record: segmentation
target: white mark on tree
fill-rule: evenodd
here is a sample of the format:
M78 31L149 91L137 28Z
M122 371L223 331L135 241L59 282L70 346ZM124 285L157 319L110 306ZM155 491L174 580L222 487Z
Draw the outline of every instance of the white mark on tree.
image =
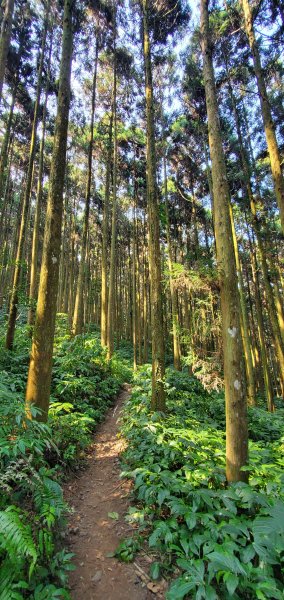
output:
M229 335L233 338L235 338L237 333L237 328L235 327L230 328L229 326L228 331Z
M241 387L241 385L240 381L236 379L234 382L234 388L239 391Z
M57 263L57 259L56 256L52 256L52 263L55 264Z

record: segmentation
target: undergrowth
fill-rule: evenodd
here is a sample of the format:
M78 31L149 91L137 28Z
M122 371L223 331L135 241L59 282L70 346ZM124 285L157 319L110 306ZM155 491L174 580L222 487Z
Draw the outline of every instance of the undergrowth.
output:
M134 479L135 506L131 507L128 519L137 523L154 554L160 557L154 564L154 577L158 578L162 573L171 580L167 600L187 598L212 600L217 599L283 599L284 547L284 458L284 409L270 415L262 408L249 409L250 451L249 484L241 483L227 486L225 476L224 398L215 393L205 393L198 381L184 374L168 370L167 379L168 413L164 418L150 412L151 368L143 368L138 375L132 395L125 408L122 431L129 444L124 456L124 476Z
M117 353L109 363L100 346L98 335L94 333L83 335L70 340L66 317L60 314L57 324L50 413L48 424L39 423L35 420L26 421L24 410L24 395L29 358L30 340L28 329L24 326L17 329L14 352L1 351L0 358L0 600L22 600L26 598L37 600L68 599L68 573L72 567L72 555L62 548L61 531L64 526L68 509L63 497L61 482L67 471L78 468L84 456L84 451L90 442L92 433L101 420L123 382L130 379L131 373L125 352ZM34 418L37 410L32 409Z

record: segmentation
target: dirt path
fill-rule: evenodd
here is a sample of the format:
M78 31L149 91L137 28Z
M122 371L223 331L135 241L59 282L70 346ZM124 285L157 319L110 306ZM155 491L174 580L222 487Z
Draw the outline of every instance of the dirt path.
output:
M150 600L159 597L152 594L138 576L136 567L132 564L122 563L113 558L108 558L107 554L115 550L120 540L131 535L131 527L123 520L129 505L128 495L130 487L130 483L119 478L119 455L123 447L123 441L117 438L118 426L117 422L123 403L129 395L129 386L125 386L115 405L109 412L105 421L98 429L88 457L89 465L76 480L68 484L65 493L66 500L74 511L69 520L67 539L70 550L76 554L73 561L76 565L76 570L70 574L71 595L73 600ZM113 512L119 513L119 520L114 520L107 515Z

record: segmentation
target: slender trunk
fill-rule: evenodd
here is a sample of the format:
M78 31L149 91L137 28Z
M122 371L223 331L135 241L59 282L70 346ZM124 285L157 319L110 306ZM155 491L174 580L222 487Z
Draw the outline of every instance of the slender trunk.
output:
M81 254L81 259L79 267L79 271L76 296L72 330L74 335L82 334L83 324L83 304L84 282L86 267L87 241L88 233L91 193L92 175L92 163L94 139L94 118L95 114L96 92L97 73L98 55L98 43L96 46L95 62L93 78L92 95L90 133L90 137L88 155L88 167L86 193L85 207Z
M101 343L102 347L107 347L107 325L108 303L107 266L108 262L107 258L108 252L109 217L110 182L111 177L112 155L112 146L113 124L113 115L114 107L112 101L112 108L109 127L108 147L106 169L106 178L105 193L103 211L102 236L102 262L101 285Z
M38 180L37 187L36 204L34 220L32 244L31 267L29 297L29 304L28 323L30 326L34 325L36 303L38 282L37 280L38 262L39 239L40 231L40 223L42 216L43 183L44 158L47 106L49 90L52 45L52 39L50 42L47 78L42 123L42 134L39 153L39 159Z
M212 165L213 194L214 198L214 220L219 278L221 295L222 331L224 354L224 370L226 413L226 458L227 464L226 475L229 482L247 479L246 473L241 470L248 460L247 405L245 390L245 379L241 333L240 311L235 258L230 213L230 195L226 172L225 160L223 151L212 57L212 51L209 28L208 0L201 0L201 40L203 59L203 68L208 120L209 142Z
M165 392L164 387L165 365L165 357L163 327L163 315L161 269L160 235L159 211L156 174L156 159L154 117L153 92L151 54L149 30L149 0L142 0L143 14L143 42L145 74L146 115L147 127L147 193L148 215L149 239L150 289L152 337L152 390L151 409L165 412Z
M274 411L273 388L270 373L267 354L265 336L265 330L263 318L261 298L260 294L259 285L259 280L256 262L255 252L253 250L252 255L252 272L255 294L255 302L257 318L257 324L259 341L261 356L264 379L265 391L266 392L267 404L268 409L270 412Z
M36 96L34 111L33 123L30 147L29 160L24 198L22 217L18 242L18 246L16 260L16 266L14 274L13 286L10 304L6 338L6 348L10 350L13 348L15 328L18 306L18 290L21 277L23 255L28 218L30 203L30 199L33 177L37 130L40 101L42 82L43 65L46 41L48 22L47 16L48 14L48 6L45 18L40 55Z
M111 242L110 259L109 291L108 300L107 327L107 355L109 360L112 357L114 346L115 316L115 287L116 265L116 236L117 188L117 72L116 49L116 17L115 15L114 30L114 72L113 95L113 134L114 138L113 149L113 183L112 206Z
M14 0L6 0L5 9L1 26L0 41L0 101L1 103L4 78L7 59L10 42L12 25L12 21L14 8Z
M28 377L26 396L26 412L30 417L32 404L42 411L39 416L39 420L46 420L48 415L50 389L52 366L53 343L54 339L60 256L62 216L63 210L63 193L65 174L67 138L70 97L71 66L72 60L73 32L72 21L74 0L65 0L64 7L62 52L59 83L58 102L53 151L49 184L49 190L40 281L34 333Z
M6 216L8 203L11 189L11 169L13 161L14 155L14 146L15 136L13 135L11 141L10 139L11 144L10 148L7 154L7 158L9 154L9 161L6 174L5 181L5 187L3 197L1 214L0 219L0 248L2 247L4 236Z
M252 406L256 406L255 379L253 365L252 354L252 350L249 331L249 323L246 300L240 261L238 245L235 228L232 207L230 204L230 211L232 227L233 240L235 252L236 265L238 280L238 286L240 299L241 315L241 327L245 360L245 364L247 380L247 386L248 404Z
M137 251L136 242L137 229L136 220L136 208L135 185L135 173L134 175L134 196L133 219L133 240L132 263L133 271L132 275L133 279L133 285L132 289L133 303L132 313L133 315L133 370L136 371L137 369L137 293L136 270L136 249Z
M177 292L174 287L173 274L173 258L172 245L170 231L169 211L168 202L167 168L165 155L163 158L164 182L165 201L166 217L166 232L168 256L169 279L170 285L170 292L172 312L173 341L174 369L181 371L181 356L179 336L178 307L178 303Z
M1 149L0 168L0 204L1 202L5 185L5 173L7 165L9 152L9 145L14 132L12 134L11 132L13 120L15 102L15 98L16 90L14 89L7 123L4 137ZM0 231L1 231L3 220L3 202L2 205L1 210L1 214Z
M247 35L252 54L259 95L260 99L261 109L269 156L276 198L280 214L282 229L284 232L284 179L281 170L281 161L280 154L276 138L275 130L273 121L262 67L261 65L260 54L253 27L252 15L249 0L242 0L242 4L244 15L246 33Z
M272 288L271 286L265 249L262 238L260 224L258 219L256 205L252 189L250 177L250 169L242 138L239 116L232 88L229 80L229 89L235 118L239 144L240 156L244 172L245 184L250 207L253 229L255 233L262 272L264 285L267 301L269 308L269 314L275 346L277 356L279 365L279 372L282 390L284 387L284 346L283 342Z

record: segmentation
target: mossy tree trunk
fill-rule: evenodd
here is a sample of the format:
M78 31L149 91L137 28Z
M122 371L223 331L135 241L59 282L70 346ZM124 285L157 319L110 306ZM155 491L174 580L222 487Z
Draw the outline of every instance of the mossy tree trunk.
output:
M159 211L157 187L156 174L156 159L154 117L153 89L152 76L151 53L149 30L149 4L148 0L142 0L143 20L143 45L145 73L146 116L147 126L147 193L148 215L149 241L150 287L151 320L152 334L152 392L151 409L159 411L165 411L165 394L164 387L165 365L165 358L163 324L163 313L161 271L160 234Z
M70 86L73 40L73 20L74 0L65 0L64 5L62 51L59 82L58 103L50 178L42 262L35 325L28 376L26 395L26 414L30 417L32 404L41 411L38 418L45 421L48 415L55 325L60 257L63 204L63 195L66 161L66 154L70 96Z
M50 75L51 62L52 44L52 38L50 42L48 62L47 77L42 123L42 130L39 154L39 161L38 176L36 200L36 204L34 220L32 243L31 262L30 284L29 295L29 304L28 323L30 326L34 325L35 313L35 309L38 287L38 279L37 275L38 267L39 238L40 234L40 222L42 217L43 183L44 161L45 140L46 128L47 106L49 93Z
M246 395L240 312L236 267L230 213L230 194L226 172L226 168L222 142L212 56L212 50L209 27L208 0L201 0L201 42L203 58L203 68L208 122L210 155L212 163L212 173L214 204L214 223L221 299L222 331L224 354L224 367L226 418L226 472L227 480L231 482L248 479L242 468L248 461L247 403Z

